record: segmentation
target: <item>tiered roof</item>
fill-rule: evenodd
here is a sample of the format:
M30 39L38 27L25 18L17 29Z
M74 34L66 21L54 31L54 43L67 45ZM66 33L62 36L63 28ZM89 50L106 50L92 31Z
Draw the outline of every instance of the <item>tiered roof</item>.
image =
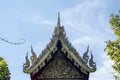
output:
M96 71L96 65L94 61L93 60L93 56L91 51L91 56L90 60L88 55L89 51L89 45L87 49L87 50L83 55L83 56L82 58L76 50L71 44L68 40L68 38L66 36L65 29L64 31L64 26L61 26L60 23L60 16L58 13L58 19L57 26L55 28L54 32L52 36L52 38L49 43L46 47L41 53L38 57L36 55L31 46L31 54L32 52L31 60L31 64L30 66L30 62L28 58L28 52L26 56L26 61L23 66L23 72L30 74L31 73L37 73L40 69L46 65L45 61L49 61L52 57L52 54L54 54L54 52L58 50L57 45L57 44L59 41L62 45L62 49L61 49L64 54L67 54L67 58L71 60L77 68L78 67L83 73L88 74L89 72L93 72Z

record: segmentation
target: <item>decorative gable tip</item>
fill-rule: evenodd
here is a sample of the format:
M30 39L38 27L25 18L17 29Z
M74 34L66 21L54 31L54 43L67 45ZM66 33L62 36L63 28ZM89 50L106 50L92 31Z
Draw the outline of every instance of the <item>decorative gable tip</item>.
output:
M83 55L83 61L86 65L88 62L89 58L88 54L89 50L89 46L88 44L87 50Z
M92 70L96 71L96 64L93 59L92 50L91 53L91 57L89 61L89 65L91 69L92 67Z
M27 51L26 57L26 61L23 65L23 72L27 73L28 70L30 66L30 62L28 58L28 53Z
M31 57L31 61L32 65L37 59L37 56L35 52L34 53L33 49L31 44L31 51L32 55Z
M44 70L48 70L44 68L48 68L46 67L50 65L48 64L53 64L54 66L52 67L57 67L51 62L59 62L58 64L63 61L63 63L65 59L66 63L70 62L70 66L71 65L76 69L74 70L79 70L80 75L81 73L88 76L86 77L88 77L90 72L95 72L96 70L96 64L93 59L92 50L91 52L91 56L89 56L89 44L87 48L87 49L83 55L82 58L76 50L71 44L66 36L65 29L64 31L64 26L61 26L60 21L60 13L58 13L58 19L57 24L55 28L54 32L51 39L50 40L49 44L47 45L45 49L43 49L41 53L38 57L38 59L36 54L33 50L33 48L31 45L31 50L32 56L30 57L31 61L31 65L30 66L30 62L28 58L28 52L26 56L26 61L23 66L23 71L26 73L32 74L32 76L33 76L40 73L40 75L42 74L41 71ZM62 59L60 60L58 60L58 58ZM55 57L59 57L57 58ZM34 78L33 80L35 80ZM64 65L63 66L64 68ZM59 70L58 71L59 73Z
M89 60L89 54L88 56L89 50L89 44L86 51L83 55L83 58L82 58L85 65L89 65L87 66L91 69L91 73L92 72L96 71L96 64L93 59L92 51L90 52L91 54L91 58Z

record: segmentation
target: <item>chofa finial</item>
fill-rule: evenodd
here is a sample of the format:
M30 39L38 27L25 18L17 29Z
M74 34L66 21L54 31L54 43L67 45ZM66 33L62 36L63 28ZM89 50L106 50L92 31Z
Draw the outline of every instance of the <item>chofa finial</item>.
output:
M58 11L58 18L57 27L60 27L60 13Z

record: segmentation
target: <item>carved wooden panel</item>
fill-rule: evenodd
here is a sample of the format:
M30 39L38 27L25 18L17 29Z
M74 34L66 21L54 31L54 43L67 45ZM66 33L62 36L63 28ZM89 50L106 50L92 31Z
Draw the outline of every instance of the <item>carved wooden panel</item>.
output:
M41 72L37 78L39 80L46 78L79 78L81 80L87 80L87 77L89 76L84 76L83 73L80 72L76 70L75 66L72 64L71 63L67 58L66 60L66 56L64 55L65 54L59 51L56 53L55 54L52 59L47 65L43 71ZM86 79L82 79L85 78L86 77Z

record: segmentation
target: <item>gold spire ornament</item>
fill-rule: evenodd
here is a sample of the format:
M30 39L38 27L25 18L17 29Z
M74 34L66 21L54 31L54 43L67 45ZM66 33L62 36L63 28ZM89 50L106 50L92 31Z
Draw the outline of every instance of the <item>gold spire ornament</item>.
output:
M58 18L57 27L60 27L60 13L58 11Z

